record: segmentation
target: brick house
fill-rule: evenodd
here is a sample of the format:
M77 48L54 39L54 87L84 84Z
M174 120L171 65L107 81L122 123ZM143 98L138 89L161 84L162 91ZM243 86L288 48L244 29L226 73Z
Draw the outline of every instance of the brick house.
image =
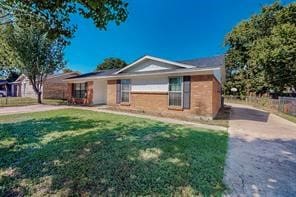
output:
M45 99L65 99L69 97L71 95L67 95L68 91L67 90L67 82L64 81L66 78L78 76L80 73L76 72L70 72L68 73L59 73L51 75L48 75L48 76L45 81L43 86L42 97ZM18 77L14 83L15 87L15 96L22 97L26 97L37 98L37 96L33 89L32 85L27 76L23 74Z
M221 85L225 75L224 62L224 56L217 56L210 58L205 58L176 62L149 56L144 56L127 66L121 69L107 70L84 74L66 79L68 83L68 100L73 103L90 105L103 104L116 109L129 110L133 110L165 116L196 118L204 117L211 119L216 116L221 106Z

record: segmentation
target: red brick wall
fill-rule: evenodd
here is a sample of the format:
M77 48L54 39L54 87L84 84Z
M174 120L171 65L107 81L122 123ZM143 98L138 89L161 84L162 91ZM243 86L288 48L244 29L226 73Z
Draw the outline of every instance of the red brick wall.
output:
M191 76L191 107L190 111L194 114L200 115L203 116L211 116L212 114L212 84L213 76L211 75L197 75L195 76Z
M67 91L67 84L65 83L48 83L47 80L44 84L43 91L43 98L48 99L61 99L68 98Z
M51 77L53 76L47 76L49 77L45 80L43 90L43 98L52 99L65 99L69 97L71 95L68 95L68 84L63 80L69 77L73 77L78 75L78 73L74 72L70 72L72 73L65 73L59 76Z
M87 84L87 90L86 97L84 98L73 98L72 95L72 83L68 83L67 86L67 96L68 96L67 98L68 102L75 104L88 105L94 104L93 103L93 81L88 81Z
M167 93L151 92L132 92L131 95L131 107L136 108L141 110L150 111L159 111L168 110L168 95Z
M138 110L143 111L150 113L159 114L166 116L181 116L179 117L188 116L202 116L211 117L215 116L220 108L221 99L221 95L219 91L220 84L213 75L197 75L191 77L191 100L190 109L173 109L169 108L168 103L168 93L146 92L131 92L129 104L116 104L116 80L109 80L107 84L107 104L114 107L122 109Z
M212 105L212 110L213 116L217 116L216 115L219 111L221 107L221 99L222 95L220 94L222 94L221 85L219 81L214 77L213 80L213 90L212 103L213 107Z

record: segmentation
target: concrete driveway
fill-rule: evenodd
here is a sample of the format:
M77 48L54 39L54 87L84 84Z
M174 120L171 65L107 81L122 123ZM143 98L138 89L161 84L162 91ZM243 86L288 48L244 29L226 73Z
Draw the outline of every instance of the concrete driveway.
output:
M295 196L296 192L296 124L264 111L248 106L236 104L228 104L233 107L230 118L229 139L229 145L226 163L224 179L229 188L229 196Z

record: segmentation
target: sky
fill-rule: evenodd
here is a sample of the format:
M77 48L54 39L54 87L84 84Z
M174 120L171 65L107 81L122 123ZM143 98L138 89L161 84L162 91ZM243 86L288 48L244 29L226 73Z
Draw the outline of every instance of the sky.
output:
M118 26L113 23L109 24L106 31L96 28L92 21L84 18L78 15L72 16L71 23L75 24L78 28L74 36L71 40L71 44L66 48L65 53L68 68L82 73L91 72L95 70L97 64L101 63L105 58L112 57L118 57L129 63L145 55L149 55L171 60L184 60L218 55L223 53L227 50L223 45L225 35L232 30L232 28L242 20L248 19L250 16L259 12L262 6L273 3L273 0L125 0L129 3L128 10L129 14L127 20ZM293 1L290 0L282 0L281 2L285 4Z

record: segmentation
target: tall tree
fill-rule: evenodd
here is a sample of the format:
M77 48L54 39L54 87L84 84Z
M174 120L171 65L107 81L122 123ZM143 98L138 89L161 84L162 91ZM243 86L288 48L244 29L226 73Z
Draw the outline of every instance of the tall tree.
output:
M53 39L47 34L49 33L44 32L40 20L37 26L37 19L36 21L36 26L31 26L25 27L25 25L20 26L16 25L11 25L1 29L0 33L2 36L0 41L5 44L6 48L10 49L12 53L0 53L0 65L4 65L12 67L17 66L20 71L28 77L32 85L33 89L36 94L38 99L38 103L42 103L42 90L43 84L46 79L47 75L59 70L64 67L64 56L63 51L65 46L62 39ZM7 56L11 58L2 57Z
M70 16L74 14L80 15L87 19L92 19L97 28L106 29L109 22L114 21L117 25L126 20L128 14L127 9L128 4L122 0L56 0L50 1L28 0L24 1L12 0L1 0L0 5L0 69L7 71L12 68L17 68L29 77L34 89L38 96L38 102L41 102L41 91L43 82L47 75L64 66L63 57L63 50L66 45L70 43L70 39L77 28L70 20Z
M64 73L67 73L74 72L72 69L68 68L66 68L62 69L63 74Z
M105 58L103 62L97 65L96 71L103 70L111 69L122 68L128 65L127 64L125 61L118 58Z
M225 44L228 48L227 55L225 60L226 68L226 82L224 85L225 94L230 93L230 89L234 87L238 89L241 95L247 95L253 92L256 93L263 93L270 89L281 91L285 88L295 86L295 77L292 75L296 65L294 51L295 42L294 38L296 33L294 30L296 23L296 3L292 3L286 6L281 5L278 1L272 4L273 5L263 7L260 13L251 17L249 20L243 21L236 26L225 38ZM289 69L293 72L288 72ZM287 80L288 77L290 81Z
M40 17L42 17L47 20L48 24L45 28L49 35L50 36L55 38L57 37L64 36L69 39L73 34L76 28L70 22L70 16L74 14L80 15L87 19L91 19L98 28L102 29L106 29L107 25L110 21L114 21L117 25L126 20L128 14L127 9L128 4L122 0L52 0L48 1L40 0L28 0L24 1L14 0L2 0L0 3L0 7L8 13L12 14L15 20L24 19L26 20L32 14L36 14Z

